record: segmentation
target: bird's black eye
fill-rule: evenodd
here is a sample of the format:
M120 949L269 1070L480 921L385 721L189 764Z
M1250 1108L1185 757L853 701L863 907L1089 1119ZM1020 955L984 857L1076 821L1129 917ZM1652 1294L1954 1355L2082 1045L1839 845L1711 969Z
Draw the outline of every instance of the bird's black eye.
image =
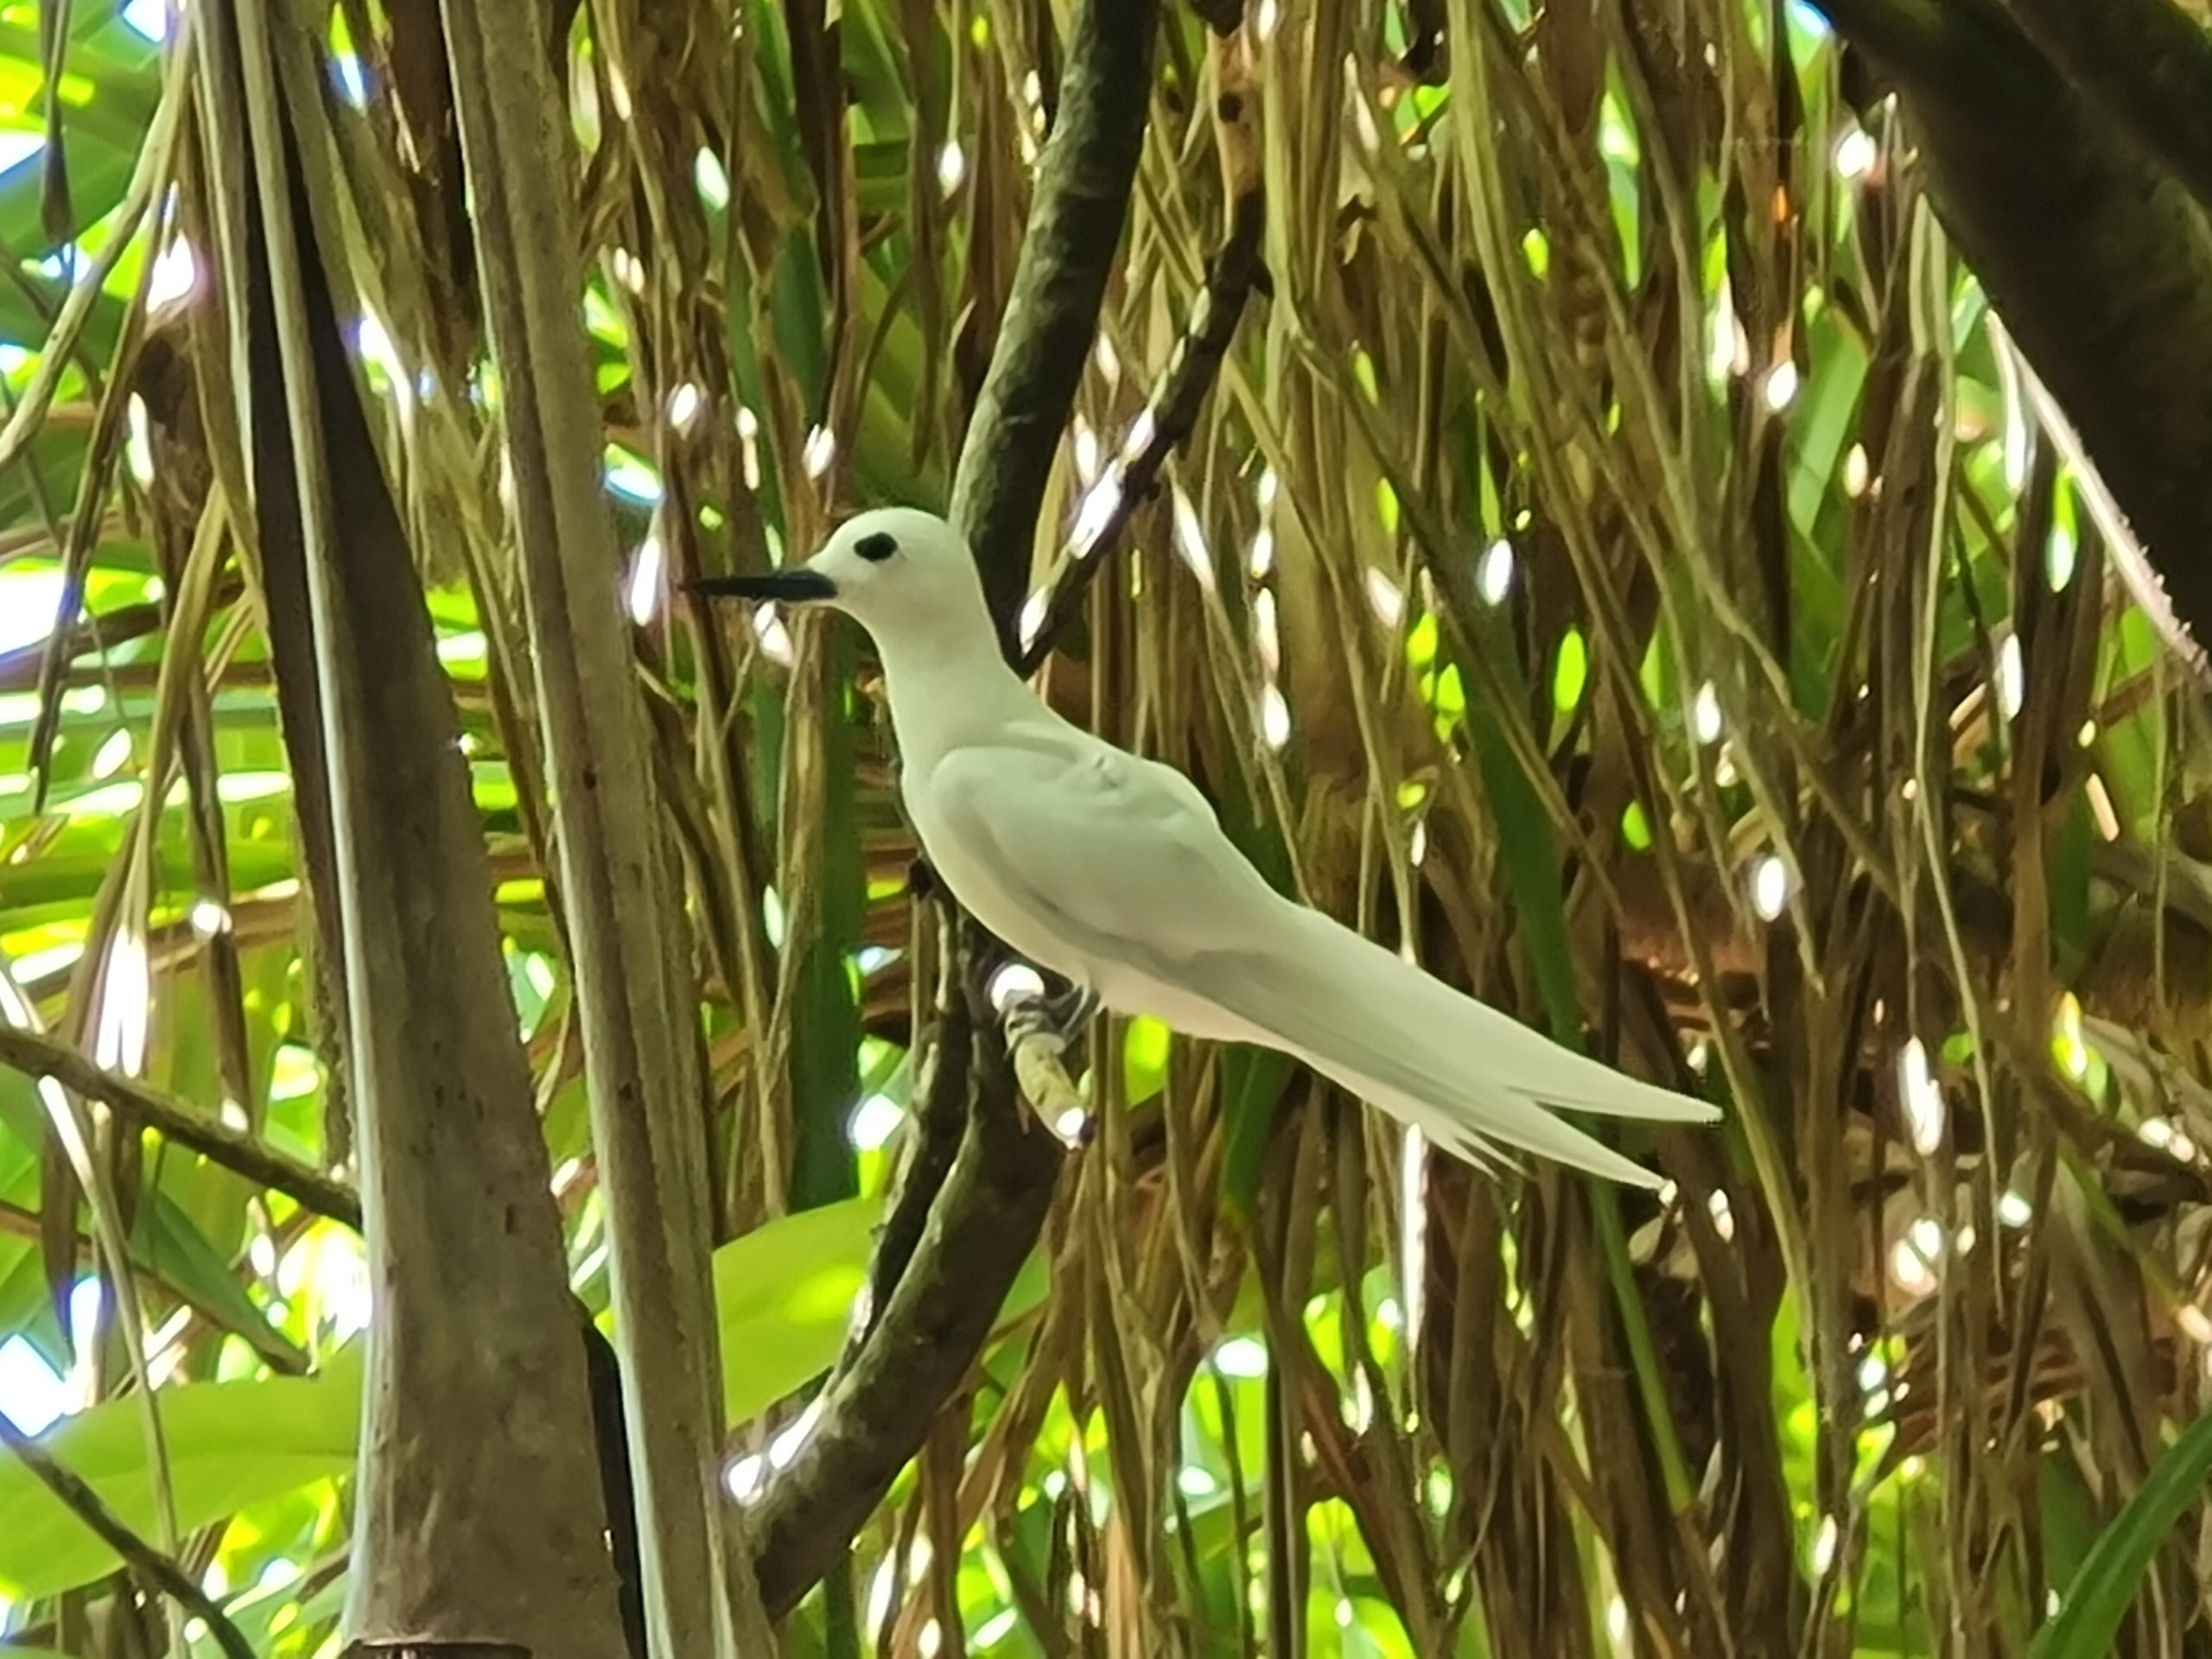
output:
M886 532L874 532L859 538L854 544L854 550L860 557L873 563L880 563L888 559L899 551L899 543L894 537Z

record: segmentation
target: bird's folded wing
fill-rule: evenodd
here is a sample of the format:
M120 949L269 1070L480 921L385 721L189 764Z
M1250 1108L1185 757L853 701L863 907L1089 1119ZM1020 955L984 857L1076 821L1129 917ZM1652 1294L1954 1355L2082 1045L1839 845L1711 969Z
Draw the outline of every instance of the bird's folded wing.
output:
M1504 1013L1469 996L1315 911L1296 912L1295 927L1310 937L1306 947L1290 953L1295 961L1330 963L1327 1002L1340 1015L1357 1008L1366 1029L1403 1060L1429 1063L1436 1078L1474 1075L1554 1106L1654 1122L1708 1122L1721 1116L1709 1103L1637 1078L1560 1044Z
M981 746L954 752L935 767L929 785L931 807L946 830L991 860L995 879L1033 915L1052 926L1071 944L1100 957L1149 969L1205 952L1261 944L1276 923L1271 889L1224 834L1209 804L1191 782L1174 770L1097 743Z
M1523 1148L1615 1179L1650 1183L1651 1178L1547 1109L1563 1107L1657 1122L1710 1122L1719 1115L1710 1104L1641 1082L1552 1042L1499 1011L1462 995L1391 953L1312 911L1292 911L1293 926L1306 938L1269 951L1225 952L1193 960L1185 969L1185 985L1255 1030L1275 1034L1284 1045L1339 1082L1464 1154L1465 1137Z

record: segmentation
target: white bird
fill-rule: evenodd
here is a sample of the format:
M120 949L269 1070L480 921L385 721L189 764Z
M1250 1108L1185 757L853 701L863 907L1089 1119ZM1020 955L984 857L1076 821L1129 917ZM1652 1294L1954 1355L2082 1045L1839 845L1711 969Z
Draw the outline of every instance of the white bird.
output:
M1274 892L1224 833L1209 803L1182 773L1115 747L1052 712L1004 663L969 549L950 524L921 511L893 507L848 520L808 563L764 575L707 579L698 591L791 604L825 603L861 623L877 645L901 761L901 797L929 862L956 899L1007 944L1118 1014L1149 1016L1190 1037L1252 1043L1289 1054L1479 1167L1489 1166L1502 1142L1624 1183L1657 1187L1659 1178L1552 1114L1553 1108L1666 1122L1709 1122L1719 1116L1711 1105L1617 1073L1464 995L1324 914Z

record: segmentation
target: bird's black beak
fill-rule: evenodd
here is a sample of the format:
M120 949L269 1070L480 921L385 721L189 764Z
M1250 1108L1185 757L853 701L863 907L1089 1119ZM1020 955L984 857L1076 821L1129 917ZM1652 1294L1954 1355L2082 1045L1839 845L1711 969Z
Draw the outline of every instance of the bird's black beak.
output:
M837 589L832 578L804 566L797 566L758 575L741 575L703 578L690 584L692 592L706 597L731 597L758 601L775 601L788 604L817 603L835 598Z

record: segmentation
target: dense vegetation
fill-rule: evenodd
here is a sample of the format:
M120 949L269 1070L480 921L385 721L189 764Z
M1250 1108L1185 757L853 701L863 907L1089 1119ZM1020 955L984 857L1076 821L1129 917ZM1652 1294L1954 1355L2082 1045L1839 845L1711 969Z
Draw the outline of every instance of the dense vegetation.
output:
M2202 1653L2212 1638L2202 1548L2212 1005L2212 785L2195 648L2212 335L2212 54L2191 12L2127 0L2094 41L2045 0L1836 0L1827 16L1783 0L636 0L10 2L0 33L0 1640L57 1654L335 1655L347 1635L509 1636L546 1656L619 1652L625 1620L666 1652L826 1654L1827 1655ZM1003 1051L991 945L913 887L872 664L852 632L701 606L687 580L801 556L846 510L898 500L951 511L1045 696L1103 734L1188 770L1268 877L1555 1035L1726 1106L1723 1128L1626 1137L1670 1182L1655 1199L1537 1167L1496 1182L1425 1150L1287 1062L1102 1020L1079 1054Z

